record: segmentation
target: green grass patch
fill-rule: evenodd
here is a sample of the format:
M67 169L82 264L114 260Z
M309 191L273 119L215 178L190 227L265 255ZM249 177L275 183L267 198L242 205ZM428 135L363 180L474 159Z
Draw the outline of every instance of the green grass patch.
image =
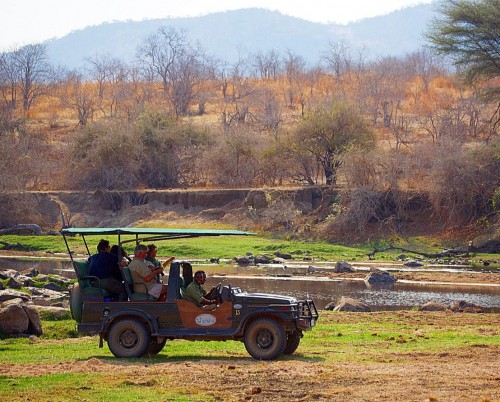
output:
M10 378L6 376L0 376L0 396L12 401L23 401L27 400L46 401L127 401L139 400L144 401L163 401L168 400L187 401L191 399L182 396L182 391L168 387L168 383L162 380L162 376L146 381L135 381L117 373L110 374L97 372L89 374L74 373L58 374L50 374L38 376L35 380L31 377L22 377Z
M293 257L298 258L308 257L321 260L332 260L361 261L369 259L367 255L375 249L382 249L392 244L396 247L401 247L412 250L432 253L447 248L430 238L421 237L389 239L382 241L347 246L320 241L292 240L258 235L260 236L236 236L204 237L192 239L177 239L155 242L158 246L160 256L175 256L179 258L231 258L248 253L255 255L271 254L277 251L291 253ZM38 252L51 253L66 253L67 249L62 236L31 236L5 235L0 237L1 241L13 244L21 244L27 249ZM117 236L85 236L91 253L95 253L97 244L102 237L109 240L111 244L117 244ZM71 251L80 254L86 254L86 249L80 236L67 237ZM401 253L400 249L375 253L375 260L382 261L396 260ZM132 254L135 242L125 244L125 249ZM481 255L481 259L497 260L497 255ZM133 240L133 237L122 236L122 240ZM404 252L411 258L417 257L408 252ZM478 257L472 254L471 259Z

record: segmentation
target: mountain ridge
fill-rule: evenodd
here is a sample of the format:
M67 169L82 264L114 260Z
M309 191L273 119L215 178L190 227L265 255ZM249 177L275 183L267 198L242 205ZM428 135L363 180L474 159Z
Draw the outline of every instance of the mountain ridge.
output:
M437 16L432 3L405 8L382 16L364 19L344 25L311 22L295 17L283 15L279 12L256 8L248 8L209 14L198 17L166 18L137 21L121 21L105 23L74 31L61 38L46 41L49 60L55 64L71 68L80 68L86 58L98 55L107 55L121 59L128 63L134 61L136 46L162 26L170 26L186 32L186 36L192 43L199 42L208 54L229 63L237 62L240 53L253 54L273 49L282 53L289 50L303 57L311 65L317 63L328 43L342 42L346 44L354 51L365 49L369 58L389 56L400 56L418 49L425 43L421 35L432 18Z

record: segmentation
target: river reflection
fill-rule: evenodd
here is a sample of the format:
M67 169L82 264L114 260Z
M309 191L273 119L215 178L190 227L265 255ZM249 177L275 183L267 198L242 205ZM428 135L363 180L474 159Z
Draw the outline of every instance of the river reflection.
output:
M462 300L479 305L491 312L500 312L500 286L447 285L398 282L390 287L378 287L368 286L361 280L335 280L327 278L303 277L277 277L273 272L271 276L250 276L253 275L262 275L264 271L258 268L244 270L249 276L241 277L233 275L242 271L236 267L229 266L218 266L215 272L206 266L209 276L206 287L210 287L219 282L239 287L244 291L254 293L274 293L296 297L313 299L319 309L323 309L328 303L336 302L343 296L354 298L366 303L374 310L389 310L410 309L416 306L420 306L430 301L446 304ZM66 260L28 259L2 258L0 260L0 269L12 269L20 272L35 269L44 274L56 274L75 279L75 274L70 262ZM194 266L195 271L200 266Z
M391 287L382 287L368 286L362 281L347 280L339 281L328 279L314 281L309 278L292 280L285 278L272 279L263 277L249 278L224 277L216 278L207 279L207 286L212 286L221 280L223 284L231 283L232 286L238 286L243 290L248 292L275 293L302 298L312 298L319 309L323 309L328 303L336 302L343 296L350 297L362 301L370 306L372 310L389 310L410 309L416 306L421 306L429 301L433 301L447 305L453 302L462 300L479 305L492 312L500 312L500 287L444 285L405 283L398 282Z

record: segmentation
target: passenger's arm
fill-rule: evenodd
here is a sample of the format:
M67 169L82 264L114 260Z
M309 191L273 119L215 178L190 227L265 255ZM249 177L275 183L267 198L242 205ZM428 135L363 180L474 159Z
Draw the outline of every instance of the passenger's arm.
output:
M146 282L150 282L151 280L155 279L157 275L163 273L163 268L161 267L157 268L156 268L150 272L147 276L143 277L143 278Z

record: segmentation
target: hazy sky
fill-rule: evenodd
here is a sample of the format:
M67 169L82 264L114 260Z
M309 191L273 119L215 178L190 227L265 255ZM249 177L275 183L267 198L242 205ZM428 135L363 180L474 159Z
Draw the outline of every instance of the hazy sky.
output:
M86 0L82 1L70 0L0 0L0 13L2 17L0 25L0 50L5 50L30 43L37 43L52 38L64 36L74 30L111 21L138 20L185 16L198 16L221 11L255 7L279 11L284 14L315 22L347 23L364 18L385 14L408 6L433 2L433 0L231 0Z

